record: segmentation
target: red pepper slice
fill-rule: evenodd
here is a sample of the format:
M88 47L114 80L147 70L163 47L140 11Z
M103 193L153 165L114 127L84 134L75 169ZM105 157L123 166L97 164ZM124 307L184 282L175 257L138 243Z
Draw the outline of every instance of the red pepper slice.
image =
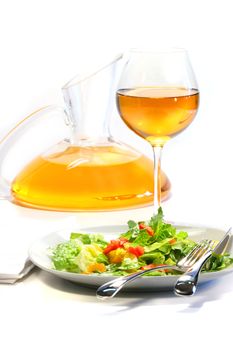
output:
M128 252L135 255L137 257L138 257L144 254L144 248L141 246L137 246L135 247L129 246L127 249Z
M177 238L172 238L174 239L169 240L169 242L171 245L175 244L177 240L175 239Z
M152 263L141 267L141 270L146 270L157 266L158 265Z
M139 229L145 229L146 227L146 225L142 222L140 223L139 224Z
M111 240L107 247L103 250L104 255L105 254L108 254L110 251L115 250L118 248L123 247L126 242L128 242L128 240L126 238L122 237L120 238L115 240Z
M142 229L146 229L147 233L151 236L155 235L154 234L154 233L153 229L149 226L148 226L143 223L139 223L139 229L141 230Z
M154 235L154 232L152 228L148 226L147 226L146 230L149 235L152 236Z

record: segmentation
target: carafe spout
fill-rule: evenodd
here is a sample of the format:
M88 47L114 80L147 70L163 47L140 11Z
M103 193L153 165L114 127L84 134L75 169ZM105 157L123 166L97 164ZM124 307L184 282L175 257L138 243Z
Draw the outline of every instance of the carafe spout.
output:
M72 141L79 144L91 142L98 142L109 138L110 136L109 124L115 101L115 94L117 82L117 78L120 64L123 55L121 54L109 63L85 75L78 75L66 84L62 89L69 121L69 123L72 129Z

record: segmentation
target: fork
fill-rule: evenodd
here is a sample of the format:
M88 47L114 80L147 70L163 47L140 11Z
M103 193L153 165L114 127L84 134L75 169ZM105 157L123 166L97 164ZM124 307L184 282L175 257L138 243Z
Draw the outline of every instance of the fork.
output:
M114 279L102 285L98 288L96 292L96 296L101 299L106 299L113 298L127 283L131 282L136 279L145 274L152 271L169 269L176 270L180 272L185 272L190 268L201 258L208 248L210 241L205 239L195 246L193 250L185 257L178 261L176 265L158 265L155 267L137 272L129 275Z
M222 254L226 249L231 238L231 232L232 228L229 229L222 238L216 246L216 241L209 241L209 245L204 255L191 267L189 267L183 275L179 277L175 285L174 290L175 294L181 296L190 296L195 294L198 282L199 275L201 270L203 266L206 262L211 256L213 252L216 254Z

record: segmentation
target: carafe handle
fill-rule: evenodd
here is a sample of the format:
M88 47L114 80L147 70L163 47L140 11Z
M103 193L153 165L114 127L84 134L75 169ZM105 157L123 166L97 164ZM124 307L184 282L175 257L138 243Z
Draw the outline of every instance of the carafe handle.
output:
M6 158L9 151L12 147L20 138L28 128L29 128L36 122L40 119L44 117L48 117L50 113L54 113L60 114L65 120L65 122L68 126L70 123L69 117L64 108L59 106L50 105L42 108L32 113L26 117L22 120L10 130L0 142L0 199L4 199L11 200L11 186L10 181L3 177L3 163Z

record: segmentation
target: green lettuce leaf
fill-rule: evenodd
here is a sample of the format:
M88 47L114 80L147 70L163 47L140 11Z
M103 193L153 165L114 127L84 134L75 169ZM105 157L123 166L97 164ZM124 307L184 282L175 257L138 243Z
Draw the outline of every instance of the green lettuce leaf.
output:
M51 258L54 268L58 270L61 270L73 272L79 272L80 270L75 260L81 250L81 246L77 245L76 242L72 241L68 241L68 242L61 243L56 246L52 251L51 254Z

